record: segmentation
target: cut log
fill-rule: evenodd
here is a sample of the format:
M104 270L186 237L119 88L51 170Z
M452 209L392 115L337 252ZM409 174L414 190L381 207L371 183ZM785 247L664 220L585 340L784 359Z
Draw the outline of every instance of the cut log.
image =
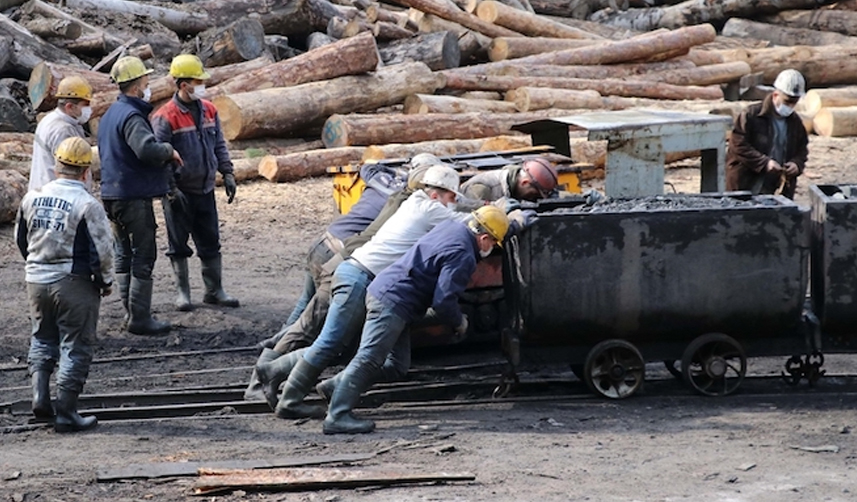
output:
M266 136L280 136L324 119L337 112L344 113L373 110L402 102L409 94L432 93L444 84L444 76L433 73L424 63L404 63L399 65L383 68L373 75L341 77L321 82L309 83L287 88L277 88L217 97L214 102L220 112L225 137L230 140ZM335 139L337 130L325 128L323 138Z
M70 8L83 9L91 9L116 12L150 17L166 27L180 35L194 35L201 32L210 27L210 22L207 15L187 12L123 0L65 0L65 5Z
M328 167L335 166L341 166L361 162L365 148L361 147L345 147L343 148L329 148L296 153L280 156L266 156L261 159L258 166L259 174L270 181L278 183L295 181L310 177L324 176Z
M587 19L593 11L590 5L590 0L528 0L537 14L543 14L567 17L578 19Z
M206 71L210 74L210 78L206 82L206 87L213 87L222 83L235 76L253 72L274 63L273 57L270 54L266 53L261 56L252 60L224 66L207 68Z
M349 20L338 16L334 16L329 21L326 29L326 33L333 38L338 39L343 39L353 37L362 32L372 32L372 26L362 20L356 19Z
M0 13L0 35L13 41L8 65L7 67L14 72L15 76L27 79L32 71L41 61L48 61L70 65L82 68L87 67L84 63L74 56L67 52L47 43L4 15Z
M780 47L761 49L740 49L729 51L709 51L717 53L725 61L746 61L754 71L763 73L765 83L772 84L778 74L786 68L793 68L801 72L812 87L836 85L845 85L857 83L857 47L850 45L831 45L818 47L808 46Z
M4 36L0 36L0 73L5 73L8 65L10 61L11 54L13 46L13 39L9 37Z
M603 95L681 100L690 99L703 99L712 100L723 99L723 93L719 87L681 86L666 84L654 86L649 82L638 80L560 78L556 77L521 77L447 74L446 88L456 90L474 90L507 91L523 87L546 87L558 89L585 90L594 90Z
M206 66L221 66L251 60L261 56L266 49L264 28L258 19L244 18L222 28L200 33L201 48L197 54Z
M260 158L267 155L283 155L317 149L324 148L323 142L319 139L314 141L308 141L298 138L290 138L286 139L276 138L260 138L246 140L228 141L227 146L231 153L239 154L242 157L256 157Z
M266 35L263 37L265 49L262 53L270 53L273 57L275 61L279 61L291 58L301 54L304 52L289 45L289 38L282 35Z
M530 36L557 38L586 39L601 39L597 35L546 19L534 14L514 8L492 0L486 0L479 3L476 12L478 17L484 21L508 28L516 32Z
M599 79L607 78L612 79L641 76L652 73L691 69L697 68L694 64L688 61L667 61L669 62L607 65L577 65L569 66L549 65L511 64L507 66L489 71L489 75L494 74L506 76L527 77L549 77Z
M398 11L393 11L376 3L371 3L365 10L367 21L372 22L381 21L394 23L401 27L406 28L412 31L418 31L418 26L414 21L410 20L407 13Z
M857 106L849 107L823 108L813 117L813 129L818 135L829 137L840 137L857 136Z
M307 38L306 42L308 51L311 51L320 47L334 43L336 40L325 33L317 32L312 32Z
M251 158L235 159L232 160L234 177L236 182L241 182L250 181L261 178L258 167L263 157L249 157ZM222 186L222 177L219 172L215 182L217 185Z
M668 84L684 86L706 86L731 82L738 80L745 75L751 74L752 70L749 64L739 61L699 67L688 69L677 69L645 74L638 77L643 80L660 82Z
M427 33L409 39L393 41L378 47L381 59L386 65L391 65L409 61L419 61L425 63L431 70L441 70L459 67L461 54L457 36L453 32L445 31L443 32Z
M805 113L811 117L813 117L823 108L846 107L857 106L857 86L846 87L815 89L808 90L806 94L801 100L800 103Z
M62 79L68 76L78 75L84 78L92 88L94 93L110 91L115 91L117 88L108 75L102 73L85 70L81 68L55 63L41 62L33 69L28 82L28 95L34 110L39 112L51 110L56 107L57 101L55 97L57 86Z
M127 55L137 57L143 60L153 59L154 53L152 48L150 44L144 44L139 46L130 48L127 53Z
M213 97L226 94L234 94L271 88L285 87L347 75L359 74L374 70L378 64L378 53L374 39L370 33L364 34L321 47L298 56L236 75L213 88L210 94Z
M408 96L404 103L404 114L444 113L449 114L479 112L491 112L514 113L516 110L514 104L502 101L489 100L465 99L448 96L440 96L420 94Z
M32 33L43 38L48 38L57 37L67 39L75 39L81 36L83 30L81 24L69 20L42 18L36 18L21 24Z
M80 25L83 31L82 36L90 36L96 38L103 38L105 45L104 53L111 51L122 45L125 41L118 37L99 28L85 22L41 0L30 0L21 8L22 12L34 17L37 15L55 19L65 20Z
M528 135L505 135L486 138L441 140L402 144L373 145L366 148L362 158L362 162L384 159L410 158L420 153L429 153L440 157L476 153L484 151L507 151L528 148L532 147L532 138Z
M607 25L600 23L589 21L584 18L571 18L558 15L543 15L545 18L595 34L605 39L614 40L622 40L630 38L639 34L640 32Z
M773 15L754 17L763 22L796 28L803 28L838 33L849 36L857 36L857 12L838 10L826 10L815 9L811 10L791 10L783 11ZM790 8L798 9L803 8L795 6Z
M591 90L585 90L581 91L575 90L529 87L523 87L508 92L506 100L513 103L518 111L525 112L553 108L576 109L599 109L603 107L603 102L599 93Z
M784 46L807 45L813 46L843 44L857 44L857 38L835 33L811 29L786 27L768 23L761 23L732 17L724 26L722 33L732 37L741 37L761 39L767 40L774 44Z
M600 42L593 40L588 40L564 38L524 37L498 37L493 40L488 49L488 56L491 61L499 61L519 58L535 54L560 50L583 47L593 45Z
M28 187L28 181L23 175L14 170L0 170L0 223L8 223L14 221L19 207Z
M469 29L459 24L439 17L431 14L424 14L411 8L411 12L418 12L420 15L417 22L419 31L424 33L435 32L450 31L456 33L460 39L468 34L472 34L478 42L480 47L487 48L493 39L483 34Z
M30 130L30 121L21 104L4 84L0 83L0 131L11 132L26 132Z
M174 79L168 76L150 79L149 84L151 91L151 101L157 110L159 103L170 98L177 90ZM92 118L100 118L116 100L119 95L118 89L114 85L114 90L102 92L94 93L91 103L92 110Z
M458 96L463 99L488 100L501 100L503 96L499 92L489 91L467 91Z
M371 30L377 40L393 40L408 39L414 36L414 32L408 29L389 22L382 21L378 21L371 25L372 29Z
M598 170L602 170L600 177L603 177L603 170L606 167L607 149L608 141L589 141L585 138L570 138L571 158L576 162L590 164ZM665 153L664 164L666 165L671 163L696 157L700 157L700 150L694 151L672 152Z
M455 22L461 25L490 37L509 36L521 36L521 34L509 29L489 23L480 19L474 15L460 10L454 5L441 0L395 0L396 3L430 14L433 14L444 19Z
M690 25L723 22L732 17L755 17L788 9L813 9L818 6L818 0L722 0L714 2L710 0L689 0L670 6L635 9L619 12L612 10L603 10L593 14L589 20L638 31L651 31L659 28L674 29Z
M552 116L570 115L568 110L553 109L540 112L524 114L514 113L421 114L413 115L332 115L325 124L322 139L328 148L358 145L379 145L395 143L412 143L445 139L471 139L510 134L512 126ZM328 131L336 131L336 134L327 134Z

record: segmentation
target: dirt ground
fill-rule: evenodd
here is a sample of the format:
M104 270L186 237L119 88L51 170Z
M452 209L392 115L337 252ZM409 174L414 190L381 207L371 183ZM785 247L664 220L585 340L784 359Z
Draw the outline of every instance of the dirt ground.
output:
M288 493L238 492L204 499L230 501L319 501L360 500L388 501L567 500L614 501L857 501L857 398L852 389L838 393L776 393L784 384L771 382L771 394L740 394L720 399L701 399L688 391L662 395L652 392L617 402L569 399L558 402L498 403L439 408L382 407L365 413L377 421L376 433L354 437L322 435L319 421L293 422L266 415L201 417L137 422L105 422L88 434L58 435L47 429L0 435L0 501L166 501L190 499L191 478L96 484L95 471L134 463L272 458L386 451L359 466L425 472L473 473L476 481L389 488ZM122 311L117 294L103 301L96 357L248 346L275 332L293 305L301 286L303 257L310 242L334 216L330 180L320 179L277 185L264 182L240 185L236 202L229 206L218 188L226 288L243 302L240 309L201 307L187 314L171 311L173 292L168 260L161 253L155 271L154 313L179 326L167 337L137 337L120 331ZM143 363L93 365L86 393L163 389L193 385L218 385L247 381L256 353L242 353L149 360ZM0 370L26 363L29 327L22 261L14 245L11 226L0 227L0 302L4 319L0 331ZM857 141L811 138L809 166L800 183L797 201L807 204L807 184L857 181ZM0 371L0 402L27 398L28 380L24 370ZM697 191L699 177L694 167L669 170L668 179L681 191ZM782 361L752 360L750 373L777 374ZM857 373L857 357L841 356L831 361L836 372ZM197 262L192 263L192 286L196 303L202 296ZM815 453L795 448L828 446L837 451ZM231 372L197 373L208 368L232 366ZM0 425L20 424L17 417L0 416ZM158 239L165 252L164 233Z

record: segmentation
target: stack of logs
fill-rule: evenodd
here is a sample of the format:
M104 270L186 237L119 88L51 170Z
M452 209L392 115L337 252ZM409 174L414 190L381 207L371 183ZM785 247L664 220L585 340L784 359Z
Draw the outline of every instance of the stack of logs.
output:
M65 0L63 8L43 0L0 0L0 76L28 80L29 103L37 114L52 109L57 82L72 73L84 76L94 88L92 131L118 91L105 72L120 55L135 54L159 68L151 78L152 100L157 107L173 95L176 83L165 72L170 57L181 50L198 53L213 77L207 82L233 156L239 180L262 177L279 182L323 174L327 167L386 157L408 157L422 150L444 155L529 147L531 138L511 132L513 124L588 111L648 107L704 112L727 109L733 114L747 103L724 103L724 89L730 99L759 99L759 84L770 85L779 71L793 67L804 73L812 89L800 109L808 127L823 135L857 135L857 86L857 44L857 0L838 2L815 0L631 1L624 12L611 0L370 0L197 0L184 2L182 11L130 0ZM25 171L31 137L0 136L0 166ZM120 21L92 24L81 19L94 13L102 19L131 14L157 21L161 30L127 36ZM603 164L603 147L574 146L575 160ZM0 119L9 131L12 98L0 82Z

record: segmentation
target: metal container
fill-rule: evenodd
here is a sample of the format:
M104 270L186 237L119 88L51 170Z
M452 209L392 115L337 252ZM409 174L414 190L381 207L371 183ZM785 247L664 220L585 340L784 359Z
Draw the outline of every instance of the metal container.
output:
M520 316L518 331L522 345L592 345L605 339L620 338L636 343L687 342L704 333L719 332L738 338L772 337L793 334L801 330L801 315L807 286L810 224L809 211L782 197L735 194L692 195L691 197L743 201L743 207L674 208L578 213L559 207L542 207L539 219L510 246L507 299Z

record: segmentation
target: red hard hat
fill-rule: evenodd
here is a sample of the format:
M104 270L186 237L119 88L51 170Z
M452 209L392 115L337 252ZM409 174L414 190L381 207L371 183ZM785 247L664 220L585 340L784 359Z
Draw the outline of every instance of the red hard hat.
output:
M529 175L535 186L544 196L555 190L558 183L558 176L554 167L544 158L539 157L526 160L523 164L523 170Z

